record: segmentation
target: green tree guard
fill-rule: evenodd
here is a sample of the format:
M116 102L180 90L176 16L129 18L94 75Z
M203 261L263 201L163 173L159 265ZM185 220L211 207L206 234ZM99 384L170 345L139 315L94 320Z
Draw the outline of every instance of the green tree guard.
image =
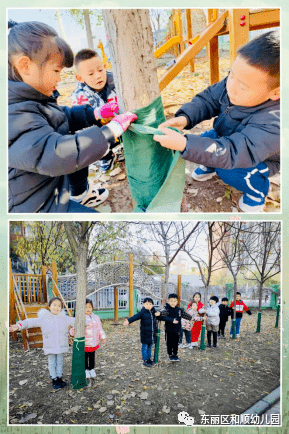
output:
M256 333L260 333L261 325L261 319L262 313L260 312L258 312L257 325Z
M275 328L277 328L279 323L280 306L278 303L276 313L276 319Z
M88 385L87 384L85 373L85 336L80 338L74 338L73 345L72 369L71 376L71 389L80 389Z
M236 321L235 317L232 321L232 338L235 339L236 339L236 327L235 323Z
M160 326L160 321L158 321L157 339L155 346L154 358L154 362L157 363L158 363L159 353L160 337L161 333Z
M201 339L200 350L205 350L206 346L205 345L205 333L206 327L203 323L201 331Z

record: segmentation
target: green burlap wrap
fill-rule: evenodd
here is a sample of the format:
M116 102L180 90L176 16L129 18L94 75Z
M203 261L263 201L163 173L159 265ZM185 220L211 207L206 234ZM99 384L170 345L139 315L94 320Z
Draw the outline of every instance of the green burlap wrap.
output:
M72 369L71 374L71 389L80 389L88 385L87 384L85 373L85 336L80 338L74 338L73 343Z
M123 135L124 150L128 180L132 196L137 204L133 212L180 212L182 196L185 182L185 161L180 158L180 153L164 148L157 142L153 141L153 135L158 134L162 135L163 133L157 129L158 125L166 120L164 114L161 98L160 96L149 105L136 111L138 118Z

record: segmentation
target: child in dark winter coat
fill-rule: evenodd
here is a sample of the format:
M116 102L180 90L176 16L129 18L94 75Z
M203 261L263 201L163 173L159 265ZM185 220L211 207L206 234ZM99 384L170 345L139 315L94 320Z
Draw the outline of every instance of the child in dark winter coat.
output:
M112 73L106 71L102 62L96 51L89 49L83 49L76 54L74 62L75 72L75 77L78 82L77 86L72 95L73 105L77 105L90 104L98 113L99 120L98 121L100 126L107 123L110 119L106 109L108 105L117 115L118 111L117 97ZM114 163L116 159L116 156L112 150L99 162L100 172L104 172L113 169Z
M263 211L266 196L269 190L269 182L268 177L278 172L280 168L280 59L280 38L277 32L271 31L252 40L240 48L227 78L209 87L195 97L176 112L176 117L167 121L158 127L167 135L157 135L153 138L165 147L180 151L182 158L202 165L193 171L192 176L196 181L205 181L217 174L223 181L244 193L239 202L240 209L244 212L259 212ZM214 117L214 129L199 136L192 134L182 135L175 131L162 127L175 127L180 130L192 128L200 122Z
M239 338L240 336L240 327L244 309L250 316L252 313L250 310L241 299L241 293L237 291L236 296L236 308L235 317L236 337ZM232 315L232 319L231 324L230 335L234 334L233 333L233 312ZM230 308L234 310L235 309L234 302L233 300L231 304L230 303Z
M155 317L160 315L160 312L156 312L154 306L154 302L150 297L146 297L143 301L143 306L140 312L129 318L124 321L123 325L128 325L135 321L140 320L140 335L142 347L141 349L143 361L143 365L147 367L151 367L154 363L151 359L152 346L156 343L157 323Z
M57 87L62 69L73 65L73 52L67 43L59 37L54 29L44 23L34 22L17 23L13 22L8 38L8 67L9 141L9 212L96 212L90 208L83 206L88 186L86 174L82 180L77 177L77 183L72 190L76 201L70 200L71 188L67 175L79 171L107 154L117 138L125 131L136 116L130 113L117 116L106 125L100 128L96 125L99 114L88 104L71 108L57 106ZM105 191L102 189L94 195L101 201ZM115 113L109 105L106 110L113 117ZM82 204L77 202L82 199Z
M178 357L178 346L179 338L181 330L181 318L191 320L192 316L190 315L181 308L177 306L178 302L178 298L177 294L170 294L168 297L168 301L161 312L160 320L165 321L165 327L167 348L167 352L169 356L169 361L174 362L181 361Z
M224 297L223 297L219 306L220 316L220 321L219 325L218 336L221 338L225 338L225 335L224 335L226 324L228 320L228 318L231 314L232 311L230 307L228 307L228 298Z

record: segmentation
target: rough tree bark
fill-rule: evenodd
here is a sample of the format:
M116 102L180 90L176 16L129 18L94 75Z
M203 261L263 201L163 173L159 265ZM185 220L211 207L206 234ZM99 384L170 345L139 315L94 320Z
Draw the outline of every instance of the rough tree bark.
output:
M105 25L109 39L108 41L111 58L112 66L120 108L122 112L141 108L149 104L160 95L157 73L156 63L154 55L153 37L148 10L144 9L114 9L103 10Z

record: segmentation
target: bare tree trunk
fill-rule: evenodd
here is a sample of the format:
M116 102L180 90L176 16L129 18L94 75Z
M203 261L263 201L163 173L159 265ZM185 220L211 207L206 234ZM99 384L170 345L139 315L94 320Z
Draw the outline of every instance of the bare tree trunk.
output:
M262 304L263 288L263 284L261 281L259 284L259 312L263 311L262 310Z
M87 38L88 43L88 47L93 50L94 48L93 37L91 27L91 23L90 19L89 10L88 9L84 9L83 12L85 26Z
M59 9L57 9L56 8L55 13L58 23L60 31L60 32L62 39L66 40L66 38L63 24L62 19L62 17Z
M83 241L78 248L78 252L76 268L77 272L77 286L76 309L76 330L75 337L78 338L85 336L85 318L86 320L85 311L85 305L84 301L86 298L86 293L87 279L86 268L87 254L88 246L86 241Z
M149 104L160 95L157 74L156 62L154 55L153 36L151 28L148 10L142 9L121 10L121 9L110 10L103 10L105 26L109 37L109 48L111 56L114 79L116 86L116 90L121 111L133 110L144 107Z

